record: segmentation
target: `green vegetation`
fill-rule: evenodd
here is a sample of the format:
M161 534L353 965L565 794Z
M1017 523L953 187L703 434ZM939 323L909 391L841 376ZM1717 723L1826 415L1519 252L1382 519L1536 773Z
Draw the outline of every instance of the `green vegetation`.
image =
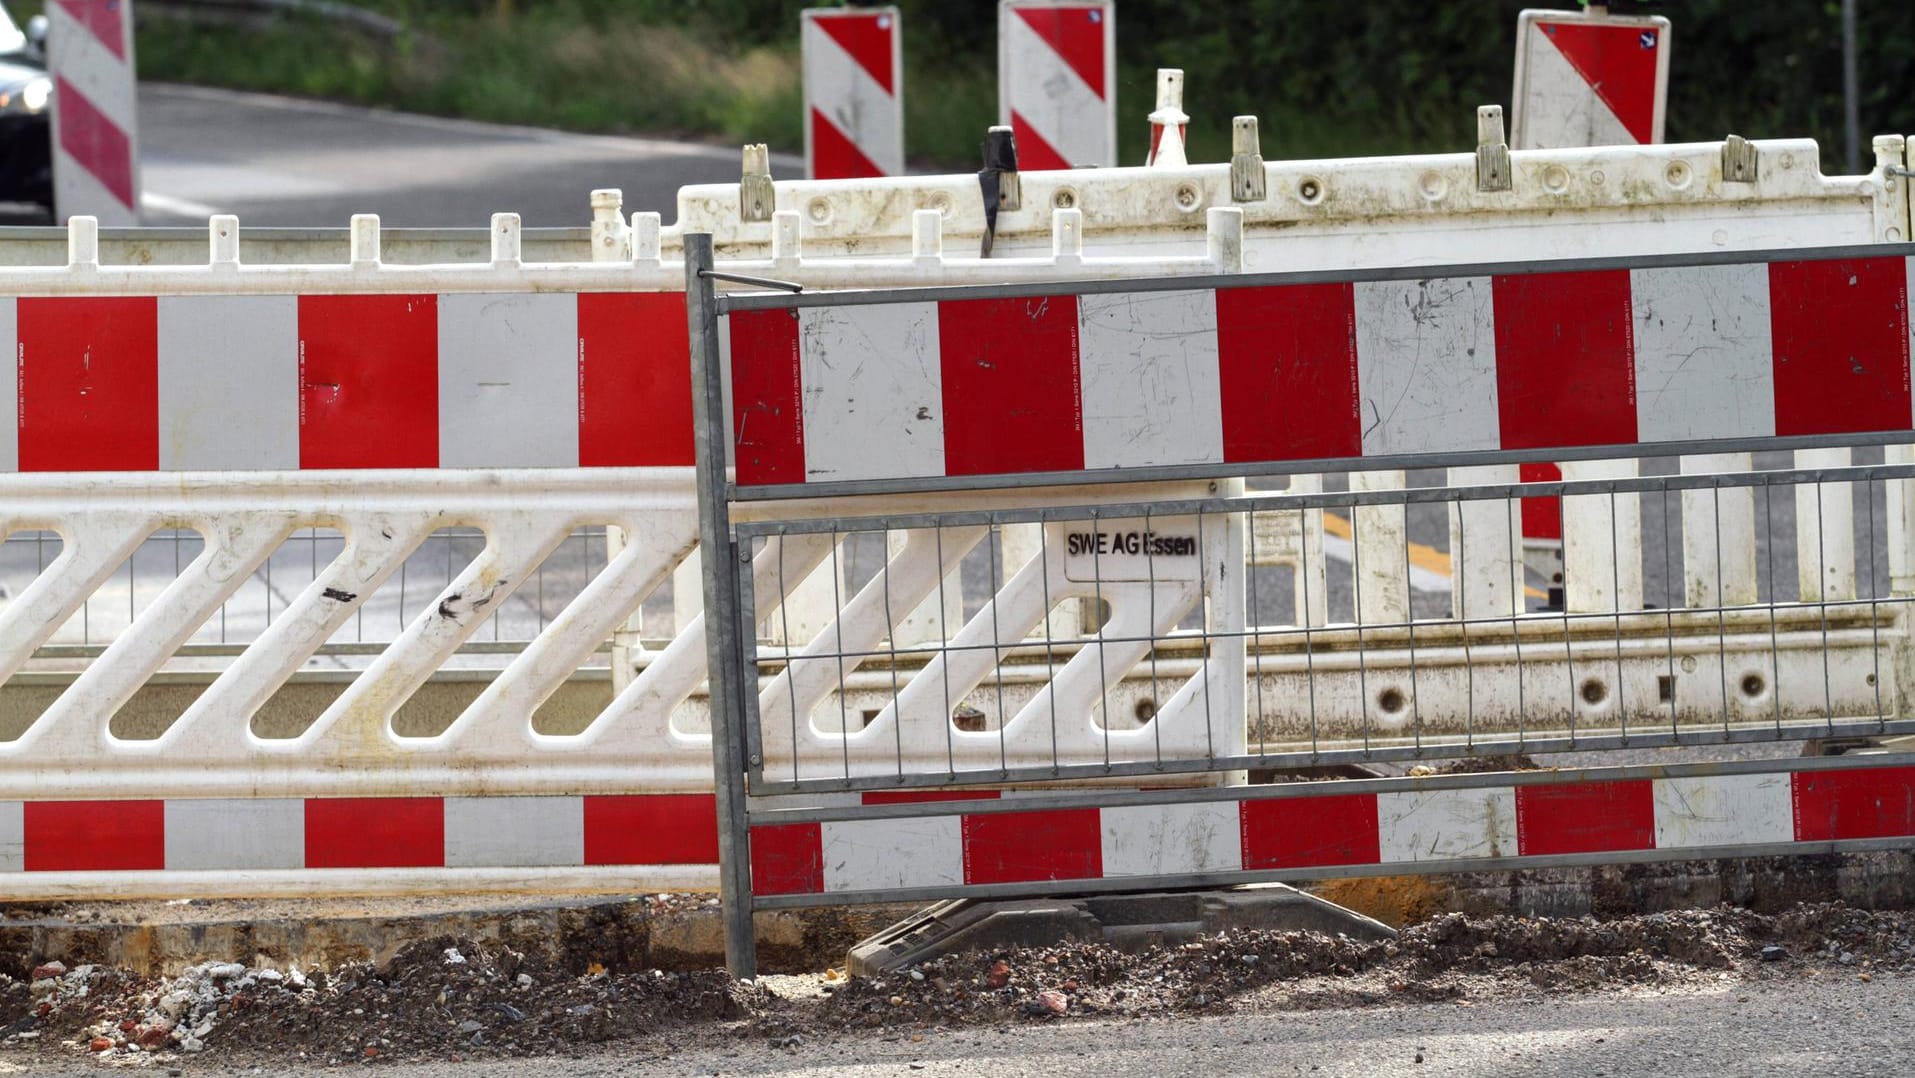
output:
M314 18L289 16L219 23L179 18L157 4L143 10L138 46L143 77L300 94L487 120L617 132L665 132L796 149L802 144L796 0L360 0L363 6L404 19L409 30L392 41ZM1119 26L1123 159L1140 160L1157 65L1186 69L1193 160L1227 158L1229 117L1242 112L1260 115L1267 157L1308 157L1464 149L1473 143L1475 105L1508 101L1514 25L1522 0L1452 4L1325 4L1288 0L1121 0ZM1826 169L1837 170L1843 153L1839 4L1688 0L1671 8L1675 25L1668 135L1673 140L1811 135L1821 141ZM907 142L916 161L971 167L983 130L995 117L995 0L902 1L907 38ZM1862 0L1863 133L1915 132L1915 3Z

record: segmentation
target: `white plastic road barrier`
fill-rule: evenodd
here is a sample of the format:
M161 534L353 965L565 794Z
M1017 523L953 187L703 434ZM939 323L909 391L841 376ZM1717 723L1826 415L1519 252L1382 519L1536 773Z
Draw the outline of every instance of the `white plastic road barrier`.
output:
M805 130L806 176L815 180L854 179L901 175L904 171L903 107L904 77L900 15L897 7L869 8L808 8L801 13L801 49L806 117Z
M63 221L72 216L91 216L110 226L138 224L140 216L140 178L132 0L55 0L46 7L49 24L47 43L49 75L53 81L53 146L55 219Z
M1520 150L1659 143L1663 141L1670 56L1670 21L1663 16L1611 15L1599 8L1586 12L1524 10L1519 17L1511 125L1511 148Z
M1013 127L1021 170L1029 171L1116 165L1117 159L1115 4L1107 0L1001 0L999 11L999 123Z

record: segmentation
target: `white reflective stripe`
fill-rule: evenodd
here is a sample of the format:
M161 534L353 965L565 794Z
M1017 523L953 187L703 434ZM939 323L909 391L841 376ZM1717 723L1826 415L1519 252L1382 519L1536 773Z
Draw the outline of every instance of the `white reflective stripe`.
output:
M1744 264L1631 270L1639 440L1644 442L1712 438L1769 437L1775 434L1774 367L1767 264Z
M1785 773L1690 777L1653 780L1653 792L1657 848L1684 848L1794 842L1794 835L1791 775Z
M825 892L962 885L965 877L960 815L911 818L837 821L821 824L821 849Z
M159 466L161 470L297 469L299 465L299 382L298 299L292 296L159 297L157 303Z
M1106 807L1101 810L1103 876L1108 877L1240 871L1242 867L1242 828L1239 805L1233 801L1202 803Z
M451 294L438 297L440 467L576 467L578 463L578 322L576 294Z
M25 871L24 812L24 801L0 801L0 872L21 872Z
M1002 17L1005 37L1006 91L1001 122L1009 125L1011 110L1026 120L1049 145L1075 166L1115 166L1118 162L1109 135L1111 103L1104 98L1104 87L1091 87L1015 10L1007 10Z
M807 480L833 480L944 475L944 420L938 304L929 302L800 309L799 320Z
M1362 449L1368 455L1500 449L1500 436L1491 278L1472 277L1357 283L1354 287Z
M60 4L50 4L45 12L49 16L48 47L58 58L50 57L50 71L69 83L126 133L132 143L132 120L136 107L136 95L129 61L115 56L87 25L66 14ZM122 48L130 50L132 43L122 42ZM122 19L131 19L131 12L125 12Z
M444 804L445 867L451 868L472 867L575 867L584 863L584 831L583 798L574 796L524 796L520 797L447 797Z
M1385 863L1510 856L1518 855L1514 788L1453 789L1378 794L1377 799L1380 860Z
M296 869L305 867L304 801L296 798L278 799L168 799L164 804L165 865L168 871L221 870Z
M1637 145L1636 139L1543 30L1542 22L1528 24L1526 81L1522 113L1521 144L1514 149L1538 149L1626 145Z
M1085 466L1091 469L1222 462L1223 458L1218 338L1214 290L1142 293L1086 294L1078 298Z
M18 472L19 383L18 366L19 361L17 301L14 297L0 297L0 349L5 361L0 361L0 405L0 473Z
M802 56L805 101L825 116L886 175L902 175L905 169L900 98L886 91L870 73L818 24L820 19L808 11L803 21ZM894 61L893 84L902 76ZM895 41L896 22L891 23Z

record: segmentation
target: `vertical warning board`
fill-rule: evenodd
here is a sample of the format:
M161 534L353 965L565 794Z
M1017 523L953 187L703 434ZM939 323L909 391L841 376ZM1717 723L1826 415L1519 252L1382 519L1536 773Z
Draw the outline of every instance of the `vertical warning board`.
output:
M54 0L46 5L48 67L53 86L52 101L55 220L64 221L75 215L92 216L108 227L139 224L140 194L132 0Z
M1659 16L1587 14L1577 12L1526 10L1519 15L1511 121L1512 149L1538 149L1662 143L1664 136L1666 94L1671 47L1669 19Z
M805 154L808 179L846 179L901 175L904 171L902 38L897 7L869 9L837 8L806 9L801 15L801 48L806 116Z
M1037 170L1117 164L1115 9L1110 0L1002 0L999 10L999 123L1013 127L1021 170Z

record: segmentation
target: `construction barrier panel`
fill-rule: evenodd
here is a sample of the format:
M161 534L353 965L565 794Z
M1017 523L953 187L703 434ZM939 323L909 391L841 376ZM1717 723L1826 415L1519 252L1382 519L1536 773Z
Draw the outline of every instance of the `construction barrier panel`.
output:
M750 906L1236 882L1362 871L1432 871L1872 848L1915 843L1915 757L1734 765L1691 758L1655 767L1279 785L1271 789L1032 792L1029 784L1310 768L1331 764L1801 740L1860 741L1915 733L1897 702L1908 650L1882 630L1907 623L1909 539L1885 519L1906 512L1908 463L1851 464L1851 448L1906 445L1915 429L1908 294L1915 245L1021 286L716 296L693 261L693 357L709 416L729 399L729 432L700 437L701 530L735 552L706 568L713 666L740 670L739 687L713 699L731 962L751 969ZM1256 578L1233 572L1263 517L1343 506L1353 519L1352 607L1379 581L1361 562L1381 552L1411 568L1401 532L1364 541L1362 511L1447 509L1457 586L1447 610L1405 596L1393 619L1358 618L1353 632L1263 628ZM755 551L905 531L922 551L968 550L990 526L1041 524L1043 553L971 616L908 648L885 642L886 618L925 599L943 570L897 557L835 603L837 616L805 646L761 647L751 629L791 594L746 565ZM1541 493L1607 513L1610 543L1569 560L1569 611L1532 611L1525 597L1513 484L1467 486L1481 466L1532 459L1607 459L1801 448L1814 468L1605 478L1542 485ZM1719 530L1712 564L1684 558L1683 577L1713 581L1709 596L1645 608L1645 574L1654 554L1671 589L1674 542L1614 531L1624 501L1686 497L1721 499L1759 491L1768 518L1792 495L1796 584L1787 596L1773 560L1759 595L1735 596ZM1449 469L1453 486L1419 490L1350 484L1347 493L1243 495L1230 479L1298 469L1347 472L1378 467ZM977 707L1018 651L1050 681L1018 711ZM1101 597L1102 619L1064 646L1037 627L1057 598ZM843 455L806 438L813 421L834 430L855 413L863 441ZM888 674L860 713L845 703L866 663ZM1301 647L1266 679L1269 635ZM1831 543L1831 520L1853 521L1862 500L1868 524ZM790 793L826 800L807 808L764 798ZM1112 686L1149 684L1140 708ZM983 714L973 731L956 721L967 705ZM1015 356L1018 392L997 383Z
M1117 165L1115 5L1109 0L999 0L999 123L1013 128L1023 169L1031 171Z
M1519 14L1511 121L1513 149L1542 149L1659 143L1663 141L1671 48L1671 22L1661 15L1614 15L1609 13L1526 10Z

